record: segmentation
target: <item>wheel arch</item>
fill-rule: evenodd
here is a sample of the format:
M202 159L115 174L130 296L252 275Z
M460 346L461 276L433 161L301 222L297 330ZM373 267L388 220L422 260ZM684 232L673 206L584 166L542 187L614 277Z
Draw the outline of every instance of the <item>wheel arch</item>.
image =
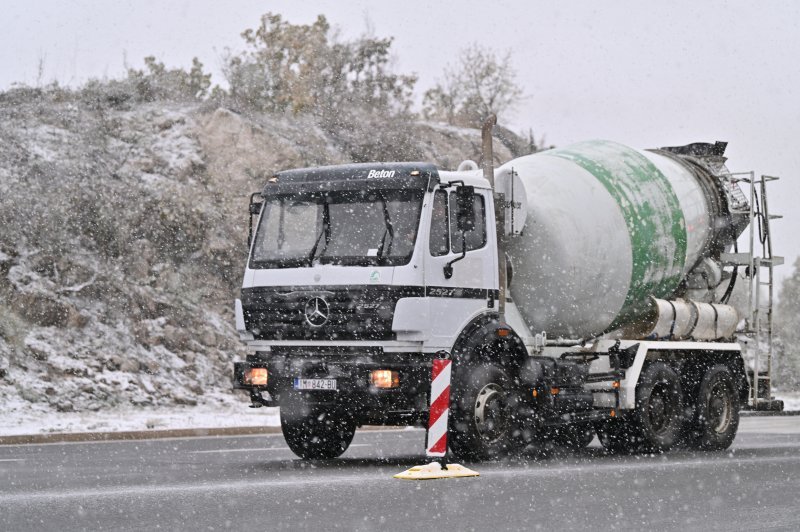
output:
M453 345L451 352L454 362L457 366L468 364L496 364L510 371L516 371L524 362L528 355L522 338L509 325L500 323L498 313L483 313L474 318L462 329Z
M724 365L731 371L739 398L740 404L744 405L748 401L750 385L746 373L743 359L740 351L726 351L720 350L712 351L682 350L648 350L645 365L657 361L664 362L677 371L680 377L684 395L689 402L693 402L705 372L716 365Z
M669 345L665 342L653 342L643 341L630 344L639 346L632 365L626 369L627 377L624 385L623 408L627 410L634 408L637 387L640 375L649 363L656 361L665 362L680 375L683 392L689 403L693 402L704 372L716 364L723 364L729 368L737 388L740 405L745 405L748 401L750 386L743 359L740 349L715 349L713 345L705 346L698 342L677 342L673 345Z
M686 392L692 391L686 396L694 398L706 371L717 365L724 365L730 370L739 398L739 404L746 405L750 392L750 385L744 365L744 360L739 351L714 351L699 357L687 356L680 367L681 381Z

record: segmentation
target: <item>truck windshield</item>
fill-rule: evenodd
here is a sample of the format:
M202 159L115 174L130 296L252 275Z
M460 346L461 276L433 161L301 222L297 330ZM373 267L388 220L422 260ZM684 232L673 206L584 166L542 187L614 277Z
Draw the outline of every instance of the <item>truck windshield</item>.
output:
M400 265L409 263L413 251L419 224L423 192L418 190L373 190L369 191L346 191L270 197L265 199L258 229L255 238L250 263L250 268L281 268L311 266L315 263L347 265Z

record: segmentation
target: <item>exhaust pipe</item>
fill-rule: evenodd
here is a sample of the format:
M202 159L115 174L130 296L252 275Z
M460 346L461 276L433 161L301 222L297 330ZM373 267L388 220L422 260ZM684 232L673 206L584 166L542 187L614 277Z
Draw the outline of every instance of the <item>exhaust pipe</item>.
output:
M492 131L497 122L496 114L491 114L484 122L482 128L482 162L483 176L489 183L492 190L495 215L495 229L497 245L498 283L499 288L498 305L499 320L500 324L506 324L505 314L507 274L506 267L504 210L505 206L504 195L496 193L495 186L493 159L493 146Z
M484 178L488 180L494 194L495 185L494 180L493 155L493 143L492 132L494 125L496 125L497 119L495 114L490 114L485 120L482 126L482 166Z

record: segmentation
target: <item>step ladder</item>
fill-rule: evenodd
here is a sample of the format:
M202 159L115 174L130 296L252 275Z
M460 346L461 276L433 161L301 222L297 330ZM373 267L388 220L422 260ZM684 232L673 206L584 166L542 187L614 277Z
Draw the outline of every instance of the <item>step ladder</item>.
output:
M754 341L753 373L750 377L749 407L756 410L782 410L782 402L774 400L772 396L772 371L774 320L773 322L774 299L774 268L784 263L783 257L773 255L770 226L772 220L782 218L782 216L769 214L767 194L767 183L780 178L771 176L763 176L756 178L754 172L730 174L729 182L749 185L749 202L744 202L744 194L738 186L739 193L730 203L732 212L747 213L750 221L749 248L746 253L723 254L722 259L724 264L746 266L745 276L749 279L748 292L749 311L744 333Z

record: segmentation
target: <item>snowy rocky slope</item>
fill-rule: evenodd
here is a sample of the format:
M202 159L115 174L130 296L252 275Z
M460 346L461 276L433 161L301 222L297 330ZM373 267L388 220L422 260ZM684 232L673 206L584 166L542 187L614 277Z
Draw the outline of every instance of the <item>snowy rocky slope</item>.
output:
M221 405L245 400L230 391L231 362L244 356L233 329L232 299L236 298L245 251L248 197L275 171L292 167L350 162L358 139L368 138L370 132L330 135L309 116L242 115L204 103L166 102L134 103L108 95L54 90L16 89L0 94L0 409L5 417L25 412L45 416L59 412L104 412L115 407L166 407L178 405ZM414 133L401 152L384 151L385 159L431 161L450 169L466 158L478 159L479 132L428 123L410 123ZM512 157L520 141L509 135L496 148L501 161Z

